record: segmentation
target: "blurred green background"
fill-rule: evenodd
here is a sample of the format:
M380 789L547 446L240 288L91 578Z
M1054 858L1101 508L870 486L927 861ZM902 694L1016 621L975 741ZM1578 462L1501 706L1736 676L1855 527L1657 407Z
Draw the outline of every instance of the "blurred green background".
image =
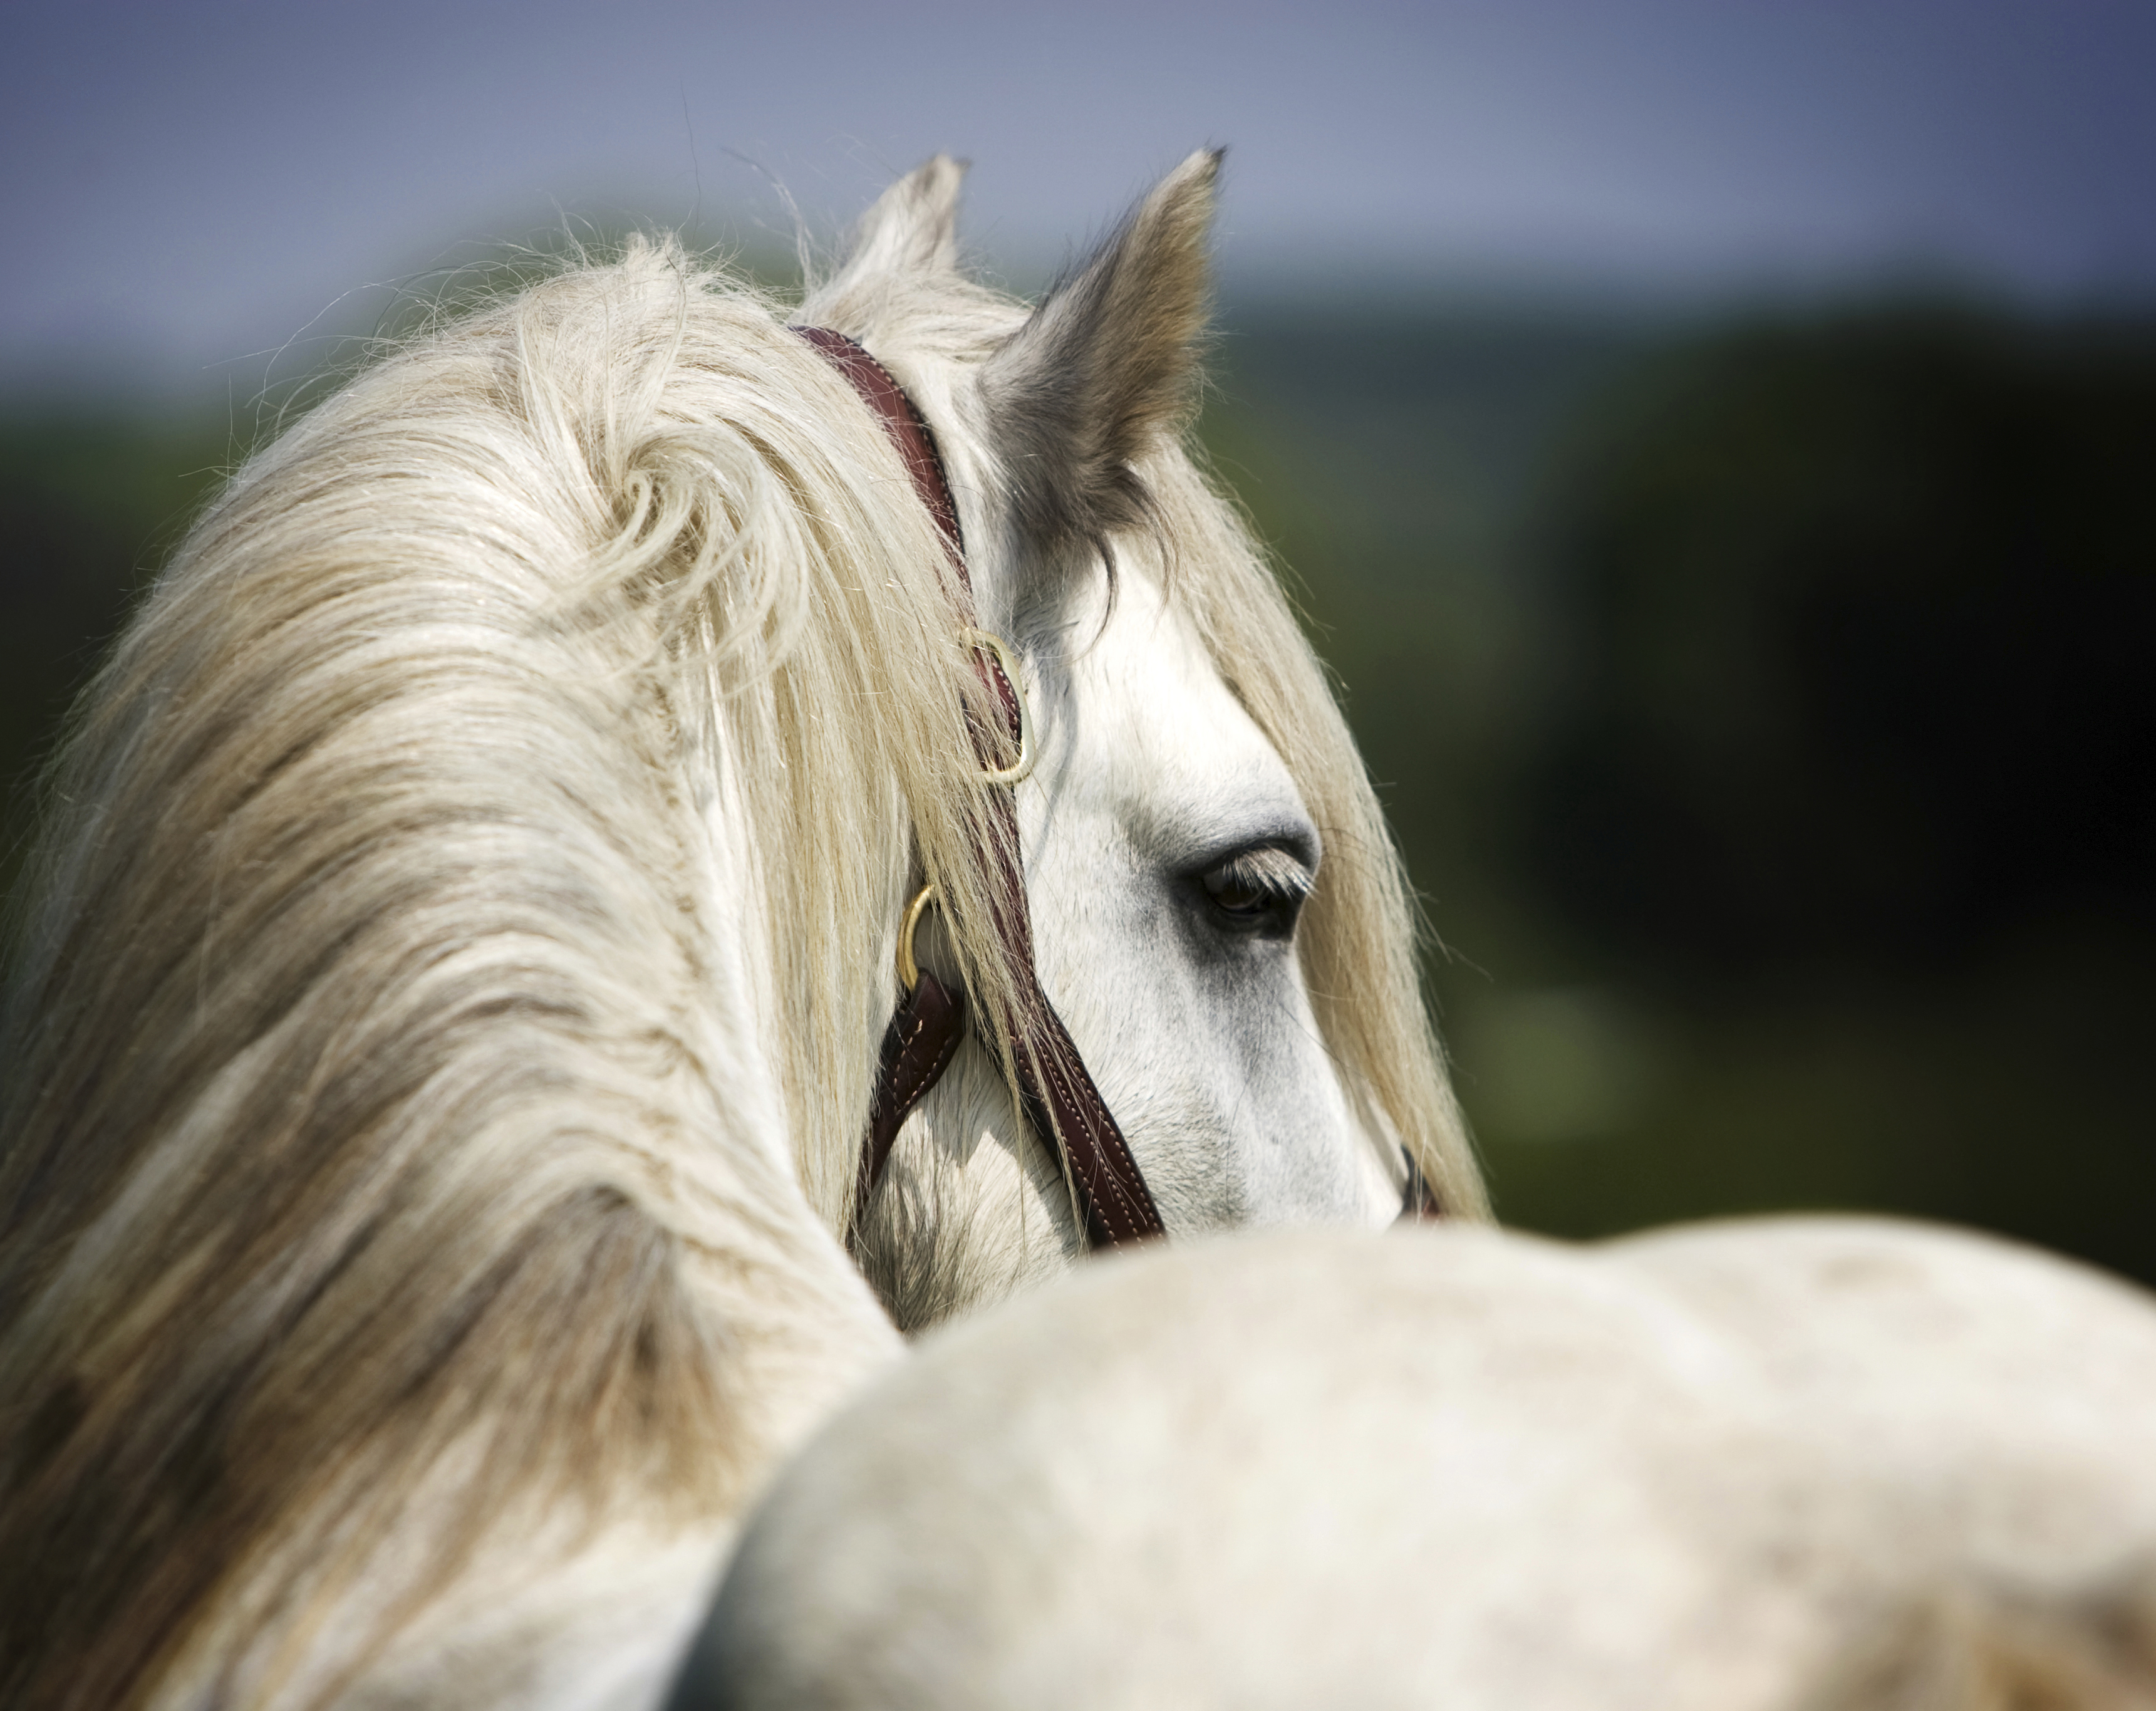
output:
M1445 946L1430 979L1502 1216L1579 1236L1722 1211L1868 1207L1972 1222L2035 1239L2156 1281L2156 319L2032 318L1948 298L1920 296L1669 319L1455 307L1350 321L1252 306L1232 313L1210 441L1301 589Z
M1502 1216L1532 1228L1585 1236L1718 1211L1861 1206L1969 1221L2038 1240L2156 1282L2156 318L2041 317L1937 295L1680 315L1456 299L1339 311L1286 297L1229 301L1203 429L1213 458L1289 568L1444 942L1430 979ZM0 772L9 783L8 873L18 862L34 768L63 707L193 507L245 448L228 415L73 414L22 400L0 407Z

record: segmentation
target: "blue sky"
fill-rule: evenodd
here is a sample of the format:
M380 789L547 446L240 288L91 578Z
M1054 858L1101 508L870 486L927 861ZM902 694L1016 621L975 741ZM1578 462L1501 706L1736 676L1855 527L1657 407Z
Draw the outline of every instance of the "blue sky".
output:
M1230 282L1353 295L1445 284L1671 295L1848 287L1918 270L2051 304L2156 295L2156 5L2143 0L1459 0L1459 3L1210 6L1106 0L990 5L475 4L16 3L0 22L0 186L9 251L0 280L0 381L162 390L259 386L268 352L316 329L367 325L394 279L572 217L696 224L701 236L788 236L780 182L819 233L834 233L891 175L940 148L972 157L968 239L993 268L1030 280L1193 146L1232 146L1220 252Z

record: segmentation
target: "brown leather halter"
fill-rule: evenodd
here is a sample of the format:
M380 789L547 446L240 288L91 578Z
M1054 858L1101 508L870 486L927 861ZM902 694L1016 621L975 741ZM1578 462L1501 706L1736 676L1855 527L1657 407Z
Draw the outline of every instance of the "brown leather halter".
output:
M1038 979L1012 789L994 792L990 863L993 873L993 924L1014 979L1015 1011L1004 1019L1024 1118L1060 1156L1091 1247L1129 1244L1166 1234L1155 1202L1119 1128ZM938 450L927 421L887 370L857 342L829 328L792 328L834 367L880 420L906 467L915 491L942 532L952 570L957 623L971 641L975 671L1003 721L1000 732L978 719L971 721L977 758L991 781L1014 784L1026 763L1024 702L1002 643L973 627L973 593L955 504ZM925 888L906 915L900 951L911 982L886 1033L857 1184L855 1229L904 1121L946 1071L966 1028L966 996L911 963L911 933L929 893ZM1410 1157L1402 1217L1437 1216L1435 1197ZM996 750L1007 745L1019 754L1017 764L999 761Z
M1017 989L1015 1013L1004 1019L1025 1119L1060 1153L1091 1246L1130 1243L1166 1233L1157 1207L1122 1133L1038 979L1012 792L997 789L989 857L993 876L992 921ZM858 1186L858 1207L879 1179L901 1123L946 1070L965 1028L964 994L949 990L932 973L921 969L886 1031ZM973 597L956 508L940 456L926 421L886 370L855 341L828 328L793 329L834 366L879 418L906 465L916 491L942 533L952 568L959 624L971 629ZM973 725L977 757L991 778L1010 778L1016 769L998 760L994 751L1006 742L1023 753L1024 709L1020 690L1006 671L1001 650L983 637L972 650L976 671L1004 722L1000 733L978 720Z

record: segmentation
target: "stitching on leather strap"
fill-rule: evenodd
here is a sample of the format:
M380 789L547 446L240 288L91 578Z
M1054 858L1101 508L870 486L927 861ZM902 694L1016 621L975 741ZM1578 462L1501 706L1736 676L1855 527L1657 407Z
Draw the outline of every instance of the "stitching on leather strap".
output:
M949 1029L933 1057L922 1066L911 1083L898 1086L898 1102L901 1108L908 1111L940 1077L953 1054L963 1031L963 1026ZM927 1024L925 1017L916 1025L906 1045L909 1051Z
M791 328L835 367L880 419L906 465L916 493L944 536L957 575L970 593L970 581L964 558L963 537L946 468L932 431L910 396L878 359L851 337L825 327L797 326Z

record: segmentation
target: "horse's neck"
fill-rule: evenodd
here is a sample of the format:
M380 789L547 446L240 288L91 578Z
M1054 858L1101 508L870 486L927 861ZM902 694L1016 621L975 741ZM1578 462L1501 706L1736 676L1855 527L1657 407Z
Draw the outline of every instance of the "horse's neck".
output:
M310 1613L318 1626L290 1675L291 1631L281 1623L209 1622L162 1688L157 1705L190 1711L269 1681L295 1703L338 1694L344 1673L357 1670L353 1701L549 1710L655 1701L739 1524L739 1503L897 1348L888 1319L801 1191L782 1075L763 867L727 726L717 718L689 753L682 785L701 837L685 867L703 978L692 1009L674 1018L689 1057L661 1073L675 1095L680 1129L662 1149L659 1136L613 1136L638 1162L639 1200L670 1231L681 1311L697 1334L708 1338L732 1490L719 1503L650 1480L594 1509L556 1513L528 1503L492 1515L452 1580L432 1585L414 1611L400 1560L383 1565ZM481 1477L485 1446L475 1433L470 1451L454 1442L424 1462L402 1467L404 1556L455 1551L434 1525ZM273 1555L225 1608L270 1599L283 1565ZM336 1526L335 1501L322 1517L285 1516L288 1535L303 1541Z
M960 1046L948 1072L906 1129L904 1157L895 1155L881 1191L870 1201L855 1246L863 1272L901 1330L915 1332L1050 1278L1078 1261L1085 1248L1059 1164L1020 1121L999 1064L973 1037Z
M802 1126L784 1086L779 973L774 966L769 870L774 862L800 858L798 852L770 849L754 825L742 769L753 762L721 709L692 753L691 765L702 835L696 905L706 922L707 1080L724 1091L730 1148L705 1154L725 1175L703 1186L711 1205L738 1205L744 1196L767 1209L761 1231L773 1239L767 1252L744 1252L741 1229L729 1225L726 1251L706 1254L713 1287L725 1290L730 1322L758 1329L742 1342L739 1358L757 1369L743 1394L760 1417L758 1436L780 1454L798 1441L860 1377L893 1349L889 1322L801 1189L803 1163L790 1139ZM902 881L906 854L898 848L856 851L865 870L885 869L888 887ZM808 1142L851 1157L851 1137L810 1137Z
M786 1138L791 1128L781 1076L782 1053L767 869L770 858L755 836L738 737L722 716L709 722L692 751L691 780L703 842L697 871L699 912L710 925L711 956L706 980L707 1013L716 1022L714 1047L721 1055L721 1077L736 1107L749 1119L744 1129L771 1168L792 1168Z

